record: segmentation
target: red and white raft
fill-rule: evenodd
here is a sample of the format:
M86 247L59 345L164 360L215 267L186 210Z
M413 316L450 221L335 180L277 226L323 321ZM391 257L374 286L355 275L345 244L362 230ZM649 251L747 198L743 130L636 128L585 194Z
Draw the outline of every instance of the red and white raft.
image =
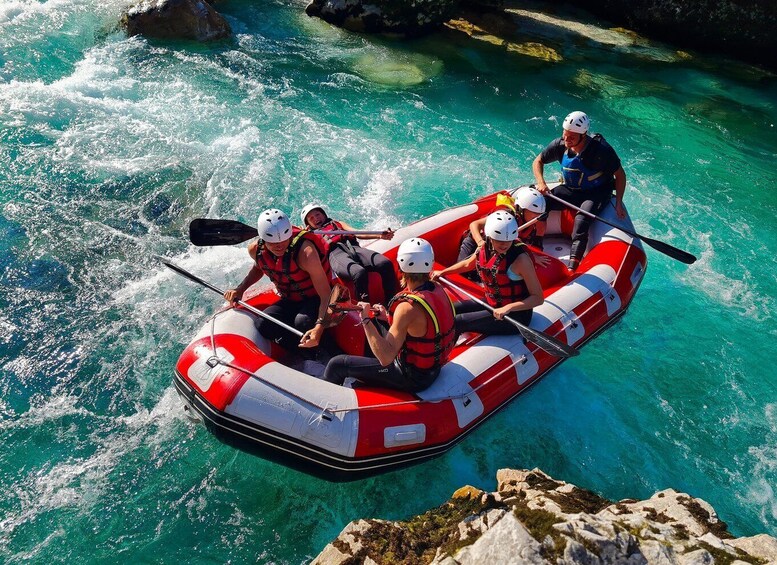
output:
M417 395L382 388L335 386L293 368L278 346L261 337L254 326L254 315L239 307L216 312L194 337L177 361L174 382L190 416L201 421L220 440L252 453L331 480L351 480L392 470L439 456L562 361L518 336L483 336L476 334L461 335L451 358L431 387ZM624 315L646 271L646 257L640 241L597 220L592 223L588 251L576 272L570 275L562 260L568 257L573 211L551 212L543 249L553 258L547 267L537 267L546 301L534 311L530 326L578 348ZM409 237L422 237L432 242L440 268L455 263L460 239L470 222L489 213L495 206L495 193L467 205L447 209L398 230L392 241L374 240L368 245L393 260L400 243ZM347 352L361 354L366 343L354 312L332 331L339 345ZM278 298L270 291L245 300L254 307L263 308ZM455 274L450 280L482 298L481 287ZM633 231L630 220L618 220L611 204L600 215Z

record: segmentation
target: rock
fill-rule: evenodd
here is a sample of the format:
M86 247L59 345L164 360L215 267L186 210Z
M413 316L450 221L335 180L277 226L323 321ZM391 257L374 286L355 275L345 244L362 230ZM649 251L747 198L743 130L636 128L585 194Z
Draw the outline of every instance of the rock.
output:
M760 534L756 536L727 540L727 544L741 550L754 557L764 560L768 563L777 563L777 539L765 534Z
M351 523L312 563L333 564L380 562L389 547L392 562L430 562L440 565L455 565L489 563L537 563L609 565L712 565L716 563L777 563L777 540L767 535L733 539L713 508L704 501L668 488L643 501L628 499L614 504L589 491L553 478L538 469L528 470L501 469L497 474L498 491L489 494L469 485L457 490L450 500L436 509L403 522L372 520Z
M462 498L475 500L480 499L485 492L475 487L468 485L460 488L453 493L452 498Z
M640 551L647 564L652 565L673 565L677 562L675 556L674 550L658 541L652 540L648 540L640 543Z
M439 27L451 17L459 1L457 0L313 0L306 8L306 13L312 17L318 17L332 24L355 32L384 33L412 37L421 35Z
M360 539L360 535L367 531L371 526L365 519L349 523L335 541L327 545L324 549L314 560L310 565L339 565L352 560L354 556L359 554L363 548Z
M751 0L747 2L732 0L581 0L575 4L610 21L674 44L719 53L724 53L777 70L777 59L773 55L777 49L777 35L773 32L777 24L777 4L772 0Z
M163 39L186 39L200 41L207 41L224 38L231 34L231 28L224 18L203 0L145 0L128 9L122 17L121 23L129 35L143 35L147 37Z
M714 565L715 561L711 554L707 551L703 549L692 551L680 556L679 561L680 565Z
M508 513L492 527L485 532L475 543L462 549L453 556L454 560L461 565L480 565L486 563L548 564L541 554L541 544L535 540L522 524L513 515Z

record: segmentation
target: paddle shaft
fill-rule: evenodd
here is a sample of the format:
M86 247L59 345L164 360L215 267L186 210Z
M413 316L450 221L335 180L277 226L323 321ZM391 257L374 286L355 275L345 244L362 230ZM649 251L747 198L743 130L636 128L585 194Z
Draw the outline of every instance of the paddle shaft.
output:
M197 246L229 245L238 244L259 236L256 228L235 220L209 219L197 218L190 222L189 230L190 240ZM390 230L378 231L356 230L334 230L330 231L320 230L312 230L313 233L324 235L380 236L390 232Z
M579 351L573 347L560 341L553 337L528 327L513 319L508 316L504 316L503 319L515 326L526 339L534 343L544 350L553 355L560 357L568 357L578 355ZM440 281L466 296L493 313L495 309L485 302L481 300L462 288L443 277L439 277Z
M331 231L315 229L311 232L316 234L339 235L352 235L356 236L375 235L382 235L389 230L379 231L371 231L349 230L329 230Z
M181 275L213 291L223 297L224 291L167 260L161 257L161 260L167 267ZM303 333L293 327L288 325L281 321L246 303L241 300L234 301L243 307L247 310L261 317L273 322L296 335L302 337Z
M568 207L591 218L599 221L620 230L633 237L640 239L653 248L677 260L687 264L691 264L696 261L696 257L688 252L679 249L664 242L641 235L626 228L604 219L601 217L572 204L553 194L549 190L542 194Z

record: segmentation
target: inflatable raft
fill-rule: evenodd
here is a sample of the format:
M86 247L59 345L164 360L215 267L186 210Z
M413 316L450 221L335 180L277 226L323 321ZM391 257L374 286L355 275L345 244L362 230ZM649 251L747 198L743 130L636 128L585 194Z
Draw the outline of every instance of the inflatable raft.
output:
M340 386L323 381L302 371L298 361L262 337L254 327L254 314L239 306L218 311L205 323L179 357L173 379L188 414L203 423L219 440L244 450L330 480L350 480L377 474L433 458L447 451L466 435L563 361L518 336L484 336L468 333L460 336L450 359L430 388L417 394L377 388ZM548 266L536 267L546 301L534 311L530 326L578 349L616 321L626 311L646 271L646 256L640 241L618 229L597 221L592 222L588 249L577 271L571 274L563 261L568 257L574 211L550 212L543 252L551 257ZM422 237L433 243L439 268L455 263L460 239L471 221L486 215L495 207L495 193L469 204L448 209L399 229L392 241L375 240L366 245L394 260L399 243L410 237ZM348 353L363 354L366 342L356 313L350 313L343 322L331 330L339 346ZM472 294L483 297L482 287L458 274L447 278ZM244 300L260 310L278 299L271 290ZM630 220L617 220L612 204L600 216L633 232ZM467 298L451 292L453 300Z

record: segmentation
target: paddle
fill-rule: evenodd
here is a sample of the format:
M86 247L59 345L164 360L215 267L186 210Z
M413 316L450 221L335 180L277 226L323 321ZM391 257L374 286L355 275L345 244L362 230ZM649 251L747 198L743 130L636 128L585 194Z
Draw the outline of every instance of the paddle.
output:
M697 259L694 255L665 243L631 231L621 226L604 219L592 213L582 209L556 196L547 190L543 195L564 204L564 205L581 213L593 219L595 219L620 230L633 237L638 238L656 250L686 264L693 264Z
M185 277L213 291L223 297L224 291L205 281L171 262L165 258L160 257L161 262L172 270ZM302 337L303 333L295 328L287 324L240 300L234 301L243 307L247 310L259 316L275 323L298 336Z
M555 338L526 326L507 316L506 315L503 319L517 327L521 335L526 339L552 355L561 358L566 358L579 355L580 351L571 346L566 344ZM437 277L441 282L473 300L488 310L494 313L494 308L462 288L443 277Z
M194 245L201 246L234 245L259 236L256 228L235 220L211 219L198 218L191 221L189 227L189 233L190 239ZM353 235L357 236L382 235L387 231L365 231L333 230L329 231L312 229L313 233L333 235Z

